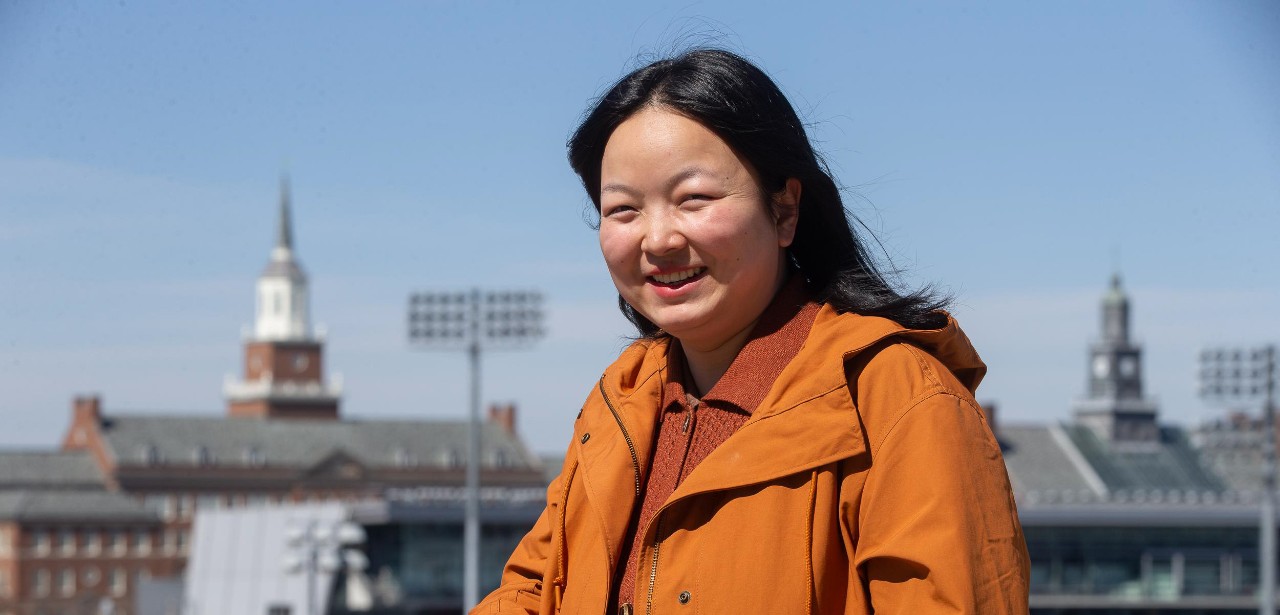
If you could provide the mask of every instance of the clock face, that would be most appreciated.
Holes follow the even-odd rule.
[[[1099,378],[1107,377],[1110,369],[1110,362],[1107,356],[1099,356],[1095,357],[1093,364],[1094,375]]]
[[[309,360],[307,356],[303,354],[298,354],[293,357],[293,367],[295,372],[300,372],[306,369],[309,364]]]
[[[1135,377],[1137,370],[1137,361],[1132,357],[1125,357],[1120,360],[1118,367],[1120,373],[1123,377],[1130,378]]]

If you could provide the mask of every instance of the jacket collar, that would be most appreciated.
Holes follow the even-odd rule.
[[[859,416],[847,385],[845,362],[886,339],[900,338],[926,350],[943,362],[969,390],[976,388],[986,369],[967,339],[949,315],[946,327],[935,330],[910,330],[886,318],[836,313],[829,305],[822,305],[801,351],[785,368],[748,422],[705,458],[672,495],[669,502],[698,493],[758,484],[862,454],[868,450]],[[625,527],[635,502],[633,456],[640,469],[647,469],[653,446],[654,428],[660,408],[668,344],[667,340],[643,340],[632,345],[607,369],[590,401],[606,406],[584,414],[578,435],[590,432],[590,444],[581,448],[584,479],[606,518],[606,527]]]

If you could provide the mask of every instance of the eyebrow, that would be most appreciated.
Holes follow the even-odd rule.
[[[682,169],[673,176],[667,184],[668,189],[673,187],[688,179],[704,175],[709,175],[714,177],[716,174],[701,166],[695,165],[691,165]],[[614,192],[620,192],[635,197],[639,197],[641,192],[625,184],[617,182],[611,182],[601,187],[601,193]]]

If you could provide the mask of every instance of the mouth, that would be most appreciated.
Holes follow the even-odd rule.
[[[706,267],[694,267],[696,268],[687,269],[670,273],[647,276],[647,280],[653,283],[661,286],[675,288],[699,279],[706,271]]]

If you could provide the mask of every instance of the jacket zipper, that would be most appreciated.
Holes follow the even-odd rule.
[[[634,486],[636,497],[639,498],[641,494],[641,478],[637,452],[634,443],[627,430],[619,414],[608,397],[604,387],[603,378],[599,382],[599,389],[606,404],[619,426],[629,449],[633,464],[634,476]]]
[[[655,588],[659,557],[659,551],[661,540],[661,525],[662,519],[660,511],[655,524],[655,537],[653,545],[653,550],[650,579],[646,601],[646,615],[651,615],[652,611],[652,604]]]
[[[603,399],[619,426],[629,449],[633,462],[635,494],[637,498],[641,497],[641,478],[638,457],[634,443],[627,430],[618,412],[609,398],[604,386],[603,377],[599,382],[599,389]],[[654,552],[651,569],[651,574],[646,605],[646,615],[652,612],[652,600],[656,578],[658,559],[658,543],[655,539]],[[661,519],[659,516],[656,529],[660,533],[661,525]]]

